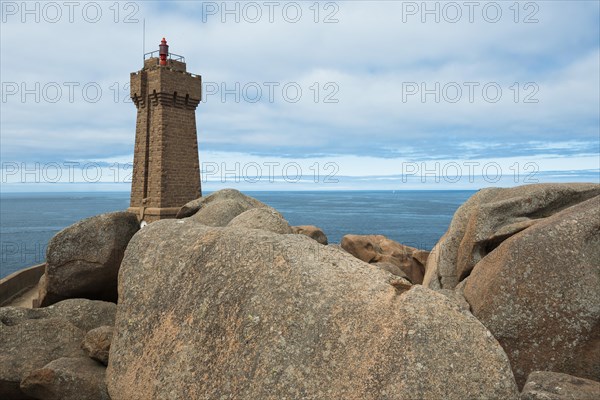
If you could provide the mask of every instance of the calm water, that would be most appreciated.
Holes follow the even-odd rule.
[[[281,211],[291,225],[315,225],[323,228],[331,243],[338,243],[344,234],[381,234],[401,243],[429,250],[445,231],[456,209],[474,193],[473,191],[373,191],[322,192],[244,192]],[[1,195],[0,208],[1,259],[0,278],[24,267],[44,262],[47,242],[58,231],[83,218],[111,211],[127,209],[129,200],[129,192],[102,193],[91,192],[87,193],[7,193]]]

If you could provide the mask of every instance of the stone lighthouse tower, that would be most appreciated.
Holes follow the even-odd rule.
[[[131,74],[131,97],[137,109],[136,133],[130,206],[129,211],[137,214],[140,221],[152,222],[163,218],[174,218],[181,206],[201,195],[195,110],[201,98],[201,77],[187,72],[184,58],[168,52],[168,45],[163,37],[156,58],[156,51],[145,55],[143,70]]]

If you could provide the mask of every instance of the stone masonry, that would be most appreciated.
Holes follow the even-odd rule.
[[[201,195],[200,178],[195,110],[201,98],[201,77],[186,72],[186,63],[174,60],[167,60],[167,65],[159,65],[159,58],[154,57],[145,60],[143,69],[131,74],[131,97],[137,108],[136,134],[130,206],[128,210],[137,214],[140,221],[152,222],[161,219],[174,217],[181,206]]]

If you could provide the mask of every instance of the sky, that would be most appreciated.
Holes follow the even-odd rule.
[[[157,50],[161,37],[167,38],[171,52],[185,57],[188,71],[202,76],[204,96],[196,112],[203,189],[213,190],[230,186],[245,190],[333,190],[474,189],[542,182],[600,182],[600,6],[598,1],[516,1],[478,2],[346,1],[168,2],[152,1],[104,2],[1,2],[0,57],[1,90],[0,141],[2,191],[130,190],[136,109],[129,99],[129,74],[142,68],[143,53]]]

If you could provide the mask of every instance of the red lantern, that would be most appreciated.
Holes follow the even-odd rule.
[[[165,39],[166,38],[162,38],[162,40],[159,46],[160,65],[167,65],[168,48],[169,48]]]

